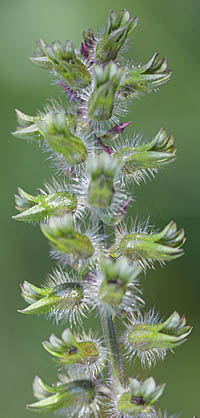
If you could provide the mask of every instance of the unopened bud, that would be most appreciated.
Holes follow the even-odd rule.
[[[123,77],[123,70],[118,68],[114,62],[110,62],[105,68],[97,65],[94,69],[94,88],[89,98],[88,103],[88,114],[91,119],[97,121],[109,120],[111,118],[113,106],[114,106],[115,94],[118,88]]]
[[[59,382],[57,385],[50,386],[44,383],[40,378],[36,376],[33,384],[33,388],[35,397],[39,398],[40,400],[34,403],[27,405],[27,408],[34,411],[41,412],[55,411],[66,407],[69,412],[72,407],[72,412],[73,410],[77,411],[85,405],[90,405],[94,400],[96,393],[95,385],[92,381],[88,379],[72,380],[66,383]]]
[[[19,312],[27,314],[41,314],[54,312],[58,311],[62,312],[75,309],[80,306],[84,298],[84,288],[82,282],[68,282],[57,285],[53,287],[49,287],[39,288],[25,281],[21,287],[22,296],[30,305],[26,308],[22,310],[19,310]]]
[[[157,53],[147,62],[147,64],[142,66],[134,67],[127,71],[127,74],[121,84],[120,89],[121,94],[126,97],[130,95],[134,97],[141,93],[146,93],[150,92],[154,89],[165,83],[169,80],[171,76],[171,72],[168,68],[168,62],[166,58],[160,59],[159,54]]]
[[[134,177],[134,173],[145,169],[149,170],[153,169],[157,169],[169,163],[175,159],[176,152],[176,148],[174,146],[174,137],[172,134],[168,136],[165,129],[161,129],[157,134],[151,141],[141,144],[135,146],[123,147],[118,151],[114,152],[114,158],[116,155],[117,158],[121,157],[123,166],[123,171],[125,175]]]
[[[186,341],[186,338],[190,333],[192,329],[190,326],[186,326],[186,321],[185,317],[182,317],[175,311],[167,320],[161,323],[155,321],[151,315],[144,318],[144,320],[139,316],[138,320],[130,321],[126,336],[129,354],[129,356],[131,352],[131,356],[137,355],[141,360],[144,366],[146,363],[150,366],[156,362],[156,357],[164,359],[167,350],[172,350]]]
[[[176,223],[172,221],[159,233],[155,233],[137,232],[125,235],[121,239],[119,245],[119,250],[122,255],[127,256],[130,260],[138,262],[145,266],[150,264],[155,260],[162,262],[169,261],[179,257],[183,254],[183,250],[181,248],[185,241],[184,230],[178,230]]]
[[[56,114],[51,113],[47,115],[46,119],[43,121],[38,121],[37,124],[39,130],[45,138],[49,146],[56,152],[62,155],[69,166],[73,166],[80,163],[85,161],[87,157],[87,151],[82,139],[74,135],[74,134],[70,128],[71,128],[69,121],[65,116],[65,112],[63,111]]]
[[[46,238],[50,241],[50,243],[55,250],[72,256],[76,260],[83,259],[87,259],[91,257],[94,252],[94,248],[88,236],[81,234],[74,229],[72,218],[70,215],[66,215],[62,219],[56,218],[50,218],[49,224],[42,224],[41,229]]]
[[[49,47],[42,39],[37,43],[37,53],[31,58],[32,62],[39,66],[40,68],[48,70],[53,72],[67,80],[68,83],[71,88],[84,88],[88,86],[91,82],[91,77],[86,67],[76,55],[73,45],[71,41],[66,41],[64,46],[58,41],[53,42]]]
[[[88,202],[91,207],[100,208],[105,208],[109,207],[112,201],[115,190],[114,187],[114,179],[119,168],[119,162],[111,158],[107,153],[103,152],[98,158],[92,157],[88,159],[88,170],[91,178],[90,183],[88,189]]]
[[[106,62],[111,60],[115,60],[119,51],[126,41],[127,38],[130,34],[137,24],[138,18],[131,18],[129,13],[125,8],[118,14],[113,11],[110,11],[108,18],[106,29],[100,38],[97,43],[96,50],[96,57],[97,61],[102,62]]]
[[[65,191],[46,194],[41,194],[37,196],[34,196],[27,193],[20,188],[18,188],[18,195],[15,195],[16,207],[20,213],[12,217],[17,220],[31,222],[38,222],[43,221],[51,216],[62,216],[68,212],[72,212],[76,209],[77,205],[77,200],[75,195],[71,193]]]

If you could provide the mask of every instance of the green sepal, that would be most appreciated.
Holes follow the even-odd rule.
[[[67,119],[64,111],[60,111],[59,113],[49,113],[43,121],[38,121],[37,124],[38,129],[42,134],[50,147],[56,152],[62,155],[65,160],[69,166],[73,166],[77,164],[81,163],[85,161],[87,157],[87,150],[81,138],[77,137],[71,130],[71,125]]]
[[[132,18],[127,10],[123,8],[118,15],[113,9],[109,12],[106,28],[104,32],[97,42],[96,49],[96,60],[100,62],[107,62],[111,60],[115,60],[119,51],[126,41],[128,37],[137,24],[138,20],[137,18]]]
[[[81,234],[74,229],[72,218],[70,215],[66,215],[61,219],[55,217],[51,218],[48,224],[42,224],[41,227],[42,232],[49,241],[52,247],[56,250],[72,256],[76,260],[83,259],[87,259],[91,257],[94,252],[94,248],[89,238],[85,235]]]
[[[56,284],[53,288],[49,287],[39,288],[25,281],[21,287],[22,295],[26,302],[30,304],[28,307],[22,310],[18,310],[18,312],[26,314],[40,314],[49,313],[56,310],[68,310],[72,308],[80,305],[83,299],[84,295],[84,290],[82,282],[68,282],[57,285]]]
[[[168,68],[168,62],[166,58],[160,59],[159,54],[155,53],[152,58],[148,61],[146,65],[142,65],[137,67],[134,67],[127,71],[125,78],[122,81],[120,87],[120,93],[126,97],[130,95],[133,97],[141,93],[147,93],[157,88],[161,85],[167,82],[170,78],[172,73]]]
[[[166,131],[162,128],[152,140],[144,144],[134,146],[124,147],[123,146],[121,150],[114,153],[114,157],[122,159],[123,169],[124,174],[128,175],[133,174],[136,170],[149,169],[157,169],[175,160],[176,154],[176,149],[174,146],[174,138],[173,134],[168,136]]]
[[[62,334],[62,338],[60,339],[53,335],[50,337],[49,341],[44,341],[43,344],[44,348],[53,356],[54,356],[59,363],[64,365],[75,364],[88,365],[93,363],[97,360],[99,356],[99,352],[97,344],[93,341],[87,340],[89,341],[77,341],[70,329],[65,329]]]
[[[54,411],[62,408],[66,408],[77,407],[77,403],[80,406],[88,403],[89,405],[95,397],[95,386],[91,380],[83,379],[71,381],[67,383],[63,384],[58,383],[57,385],[53,386],[49,386],[44,383],[37,375],[33,384],[34,392],[35,396],[41,400],[34,403],[26,405],[28,409],[40,412]]]
[[[18,188],[18,195],[15,195],[16,207],[20,213],[14,216],[13,215],[13,219],[30,222],[38,222],[43,221],[51,216],[62,216],[68,212],[72,213],[76,210],[77,204],[77,200],[75,195],[66,191],[62,191],[48,194],[47,193],[34,196],[27,193],[20,188]]]
[[[51,45],[47,45],[41,38],[37,43],[37,53],[30,60],[41,68],[48,70],[62,77],[67,80],[68,85],[73,89],[82,88],[88,87],[91,83],[91,78],[90,74],[85,65],[81,62],[80,57],[75,51],[73,45],[71,41],[66,41],[64,46],[58,41],[53,42]]]
[[[63,113],[64,114],[63,116],[65,120],[65,123],[72,132],[75,130],[76,126],[76,120],[74,116],[70,114],[65,114],[65,111],[61,112],[60,110],[50,112],[49,114],[43,113],[39,115],[35,116],[31,116],[27,115],[16,109],[17,120],[19,125],[16,131],[12,132],[13,135],[21,139],[39,141],[44,139],[44,135],[43,130],[40,130],[40,121],[44,123],[48,119],[48,115]]]
[[[103,280],[102,281],[99,289],[98,298],[101,302],[109,305],[113,307],[118,307],[122,301],[123,298],[127,290],[129,284],[135,280],[135,279],[142,270],[138,268],[133,268],[129,266],[128,260],[123,257],[118,260],[114,262],[110,260],[105,260],[101,267],[101,272],[103,276]]]
[[[185,317],[180,318],[180,315],[175,311],[167,320],[162,323],[154,324],[150,324],[146,323],[136,324],[131,327],[128,333],[128,342],[132,345],[134,349],[138,350],[139,352],[143,352],[154,349],[171,349],[175,348],[181,344],[186,341],[186,337],[191,333],[193,327],[185,326],[186,322]]]
[[[94,87],[88,101],[88,114],[91,119],[97,121],[109,120],[111,117],[114,104],[115,96],[116,92],[119,87],[124,74],[123,70],[118,68],[114,62],[111,62],[104,68],[98,65],[94,67]]]
[[[160,233],[154,233],[138,232],[130,234],[124,235],[121,239],[119,244],[119,248],[120,254],[128,257],[133,261],[146,260],[156,260],[161,262],[170,261],[179,257],[183,254],[183,250],[181,248],[185,241],[184,230],[178,230],[175,222],[171,221]]]
[[[91,178],[90,183],[88,189],[88,202],[91,207],[101,208],[105,208],[109,207],[112,201],[115,190],[114,187],[114,179],[119,169],[119,162],[111,158],[107,153],[103,152],[98,158],[93,158],[95,157],[88,158],[87,163],[89,173]]]
[[[146,381],[141,382],[136,379],[132,378],[129,379],[129,389],[124,391],[118,398],[117,405],[117,411],[123,414],[127,414],[134,417],[138,414],[149,413],[154,412],[153,404],[157,401],[162,394],[166,385],[164,384],[156,386],[155,380],[151,377],[144,380]]]

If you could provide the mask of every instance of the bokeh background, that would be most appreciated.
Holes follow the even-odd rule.
[[[1,284],[0,301],[1,341],[0,345],[1,373],[1,416],[5,418],[27,418],[35,415],[24,408],[25,403],[33,401],[31,382],[36,373],[50,383],[56,381],[56,366],[42,347],[41,341],[47,338],[51,332],[59,333],[61,329],[43,318],[28,317],[18,314],[16,310],[25,306],[19,292],[19,283],[25,280],[40,284],[51,271],[54,262],[48,259],[48,244],[38,227],[13,221],[10,216],[16,213],[13,197],[19,185],[32,194],[47,180],[52,172],[44,154],[34,145],[12,137],[10,133],[16,127],[15,107],[29,114],[33,114],[44,105],[49,97],[62,97],[60,92],[52,83],[52,78],[44,71],[39,69],[28,60],[34,49],[36,40],[41,37],[47,41],[72,39],[78,48],[82,31],[88,27],[96,29],[105,22],[108,10],[126,8],[139,17],[139,23],[133,34],[128,53],[136,62],[146,62],[156,50],[163,56],[167,56],[173,72],[173,79],[159,91],[134,102],[126,120],[134,120],[130,132],[140,132],[150,137],[162,126],[174,133],[178,150],[178,157],[175,163],[159,173],[153,181],[135,188],[137,199],[132,210],[132,216],[138,215],[143,219],[150,215],[151,223],[161,228],[172,219],[176,220],[179,227],[184,226],[186,233],[185,256],[162,269],[158,267],[155,272],[148,272],[142,283],[148,308],[154,306],[164,318],[175,310],[185,315],[194,328],[188,342],[176,350],[175,355],[169,353],[165,361],[149,371],[141,370],[139,363],[129,364],[127,373],[140,376],[154,375],[158,382],[168,382],[159,407],[167,410],[169,415],[178,412],[185,418],[200,416],[200,323],[199,241],[200,230],[199,165],[200,146],[199,133],[199,68],[200,0],[148,0],[103,0],[95,2],[91,0],[33,0],[0,0],[0,28],[1,50],[0,80],[1,100],[1,178]],[[91,327],[98,327],[93,321]]]

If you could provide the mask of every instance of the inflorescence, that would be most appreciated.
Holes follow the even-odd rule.
[[[162,322],[154,311],[145,312],[140,285],[140,277],[148,269],[175,259],[183,255],[184,229],[179,229],[173,220],[158,230],[143,222],[136,220],[127,226],[127,208],[134,201],[133,187],[155,175],[160,168],[174,161],[176,154],[173,135],[162,128],[149,141],[138,134],[127,132],[130,121],[121,121],[127,114],[129,103],[135,98],[156,90],[170,79],[171,75],[166,58],[161,58],[156,52],[146,64],[138,65],[122,56],[123,48],[137,24],[137,18],[133,18],[125,8],[118,13],[110,11],[105,27],[98,37],[89,29],[84,31],[80,49],[76,49],[70,40],[63,45],[58,40],[49,45],[41,39],[37,43],[37,51],[31,59],[34,64],[50,72],[63,92],[63,105],[53,101],[34,117],[17,110],[18,127],[13,135],[28,141],[35,141],[50,155],[56,170],[55,176],[34,195],[19,188],[15,197],[18,214],[12,218],[26,222],[39,223],[43,234],[47,239],[51,248],[50,255],[57,260],[58,265],[40,288],[26,281],[21,286],[22,296],[28,305],[19,312],[46,316],[62,322],[65,327],[60,338],[53,334],[43,344],[44,349],[53,356],[59,367],[58,383],[49,386],[36,376],[33,385],[36,402],[27,405],[28,409],[35,411],[61,411],[66,417],[155,418],[168,416],[156,408],[155,404],[163,392],[165,384],[156,384],[154,378],[140,379],[133,375],[128,381],[124,376],[123,361],[128,360],[132,364],[135,358],[139,359],[143,367],[150,367],[186,340],[192,329],[186,325],[185,317],[175,312]],[[83,329],[84,319],[92,314],[96,321],[101,320],[102,336]],[[121,335],[118,330],[119,321],[122,328]]]

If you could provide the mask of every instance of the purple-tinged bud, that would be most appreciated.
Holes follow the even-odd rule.
[[[110,132],[115,133],[117,133],[122,134],[125,128],[131,124],[132,122],[130,121],[128,122],[124,122],[114,126],[114,127],[110,129]]]
[[[104,144],[100,137],[97,137],[97,140],[99,144],[100,144],[104,151],[110,155],[112,154],[112,151],[110,147]]]
[[[65,83],[60,80],[59,80],[55,83],[57,84],[63,88],[66,94],[66,95],[71,102],[74,102],[78,100],[78,95],[76,91],[71,89],[71,88],[66,85]]]
[[[89,56],[89,50],[85,43],[83,42],[81,43],[81,47],[80,51],[82,56],[87,59]]]

